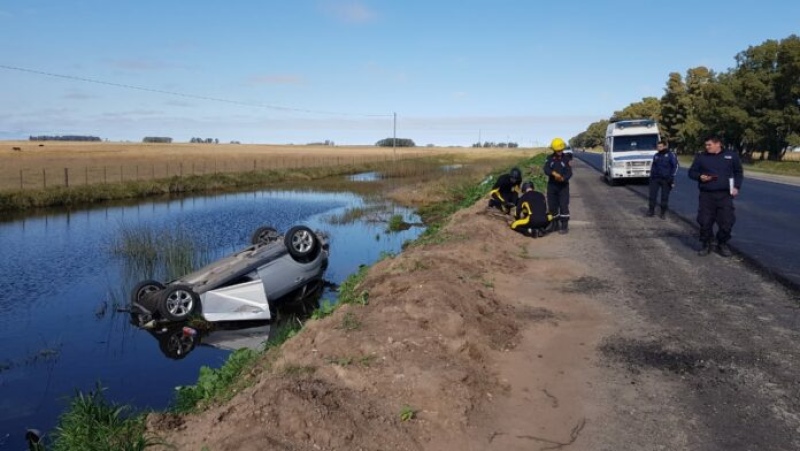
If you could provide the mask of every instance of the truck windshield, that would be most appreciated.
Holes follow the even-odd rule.
[[[654,134],[648,134],[646,135],[614,136],[612,152],[640,151],[651,150],[656,150],[656,145],[658,141],[658,135]]]

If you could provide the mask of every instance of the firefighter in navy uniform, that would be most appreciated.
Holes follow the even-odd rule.
[[[522,175],[519,168],[513,167],[508,174],[504,174],[499,177],[495,183],[490,193],[489,207],[500,209],[504,214],[510,214],[510,209],[516,205],[520,189],[520,184],[522,180]]]
[[[735,220],[733,199],[738,195],[743,181],[743,171],[740,159],[737,153],[722,149],[721,140],[716,136],[711,136],[705,140],[705,151],[696,155],[688,173],[690,179],[698,181],[699,195],[699,200],[697,221],[700,226],[700,238],[702,246],[698,254],[702,256],[710,254],[713,250],[713,225],[717,223],[717,252],[726,258],[732,255],[731,251],[727,244],[731,237],[731,233]]]
[[[549,207],[549,211],[553,218],[553,230],[557,230],[562,234],[568,233],[568,223],[570,218],[569,205],[570,196],[569,187],[569,181],[572,176],[572,169],[570,165],[571,158],[564,156],[563,151],[566,147],[566,142],[560,138],[554,138],[551,143],[550,147],[553,153],[548,156],[544,165],[544,173],[548,176],[547,193],[547,203]]]
[[[541,237],[545,234],[550,222],[551,217],[548,212],[545,196],[540,192],[535,191],[533,184],[530,182],[524,182],[521,187],[523,192],[517,203],[515,214],[515,220],[510,223],[510,227],[514,230],[523,234],[534,238]]]

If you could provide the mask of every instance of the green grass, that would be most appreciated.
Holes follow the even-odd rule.
[[[261,353],[251,349],[244,348],[233,352],[219,370],[204,366],[200,368],[197,384],[186,386],[180,386],[176,388],[176,402],[173,410],[180,412],[189,412],[202,409],[207,406],[217,402],[223,402],[231,398],[238,391],[233,388],[238,385],[241,374],[252,367]]]
[[[402,422],[406,422],[411,420],[415,418],[417,413],[415,409],[411,406],[405,405],[400,409],[399,417]]]
[[[132,451],[139,451],[155,445],[160,442],[145,437],[144,415],[128,415],[131,408],[108,402],[103,395],[103,390],[99,385],[96,389],[87,393],[77,392],[71,401],[68,409],[59,417],[58,424],[54,432],[54,439],[51,445],[46,448],[53,451],[105,451],[109,450]]]
[[[392,215],[388,221],[387,231],[392,232],[403,231],[408,229],[412,226],[409,223],[405,222],[403,216],[399,214],[394,214],[396,215]]]

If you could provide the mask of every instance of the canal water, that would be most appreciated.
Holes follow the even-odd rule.
[[[220,367],[230,352],[230,346],[214,346],[214,336],[206,337],[207,343],[171,355],[158,335],[132,326],[129,315],[119,311],[128,302],[130,288],[140,280],[153,277],[112,251],[122,234],[135,230],[153,230],[168,234],[176,233],[201,247],[203,264],[246,246],[254,229],[268,224],[282,232],[299,223],[329,234],[330,262],[323,279],[337,285],[364,264],[370,265],[386,254],[399,252],[404,242],[416,238],[423,230],[418,227],[396,232],[387,231],[387,221],[391,215],[401,215],[406,222],[416,224],[421,220],[411,211],[382,201],[368,200],[356,194],[290,191],[262,191],[140,203],[133,206],[112,206],[76,211],[55,213],[0,222],[0,450],[26,450],[23,438],[27,427],[50,431],[76,391],[87,392],[102,384],[106,400],[143,409],[164,409],[174,400],[175,387],[195,383],[201,366]],[[321,298],[335,302],[335,294],[328,289]],[[352,215],[352,211],[369,211],[367,216]],[[265,329],[252,332],[257,342]]]

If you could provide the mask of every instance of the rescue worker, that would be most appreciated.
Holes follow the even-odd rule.
[[[510,170],[508,174],[504,174],[499,177],[495,183],[490,193],[489,207],[500,209],[504,214],[510,214],[510,209],[516,205],[520,188],[520,184],[522,180],[522,175],[519,168],[515,167]]]
[[[563,151],[566,147],[566,142],[562,139],[557,137],[551,141],[550,148],[553,152],[546,159],[544,166],[544,173],[548,176],[547,193],[547,203],[549,207],[549,211],[553,218],[553,230],[558,230],[560,234],[564,234],[568,233],[568,223],[570,218],[569,205],[570,196],[569,189],[569,181],[572,176],[572,169],[570,165],[571,158],[564,158]]]
[[[735,220],[733,199],[738,195],[743,181],[743,170],[738,154],[729,150],[723,150],[720,138],[716,136],[709,136],[705,141],[705,151],[696,155],[688,172],[689,179],[698,181],[699,195],[699,200],[697,221],[700,227],[700,238],[702,246],[698,253],[702,256],[709,255],[713,250],[713,227],[716,222],[717,230],[716,236],[718,253],[725,257],[729,257],[733,254],[727,244],[731,237],[731,233]]]
[[[655,215],[656,201],[660,190],[660,218],[665,220],[668,207],[670,193],[674,185],[674,181],[678,168],[678,163],[677,156],[669,150],[666,140],[662,140],[657,143],[657,152],[653,157],[650,174],[649,183],[649,201],[647,215],[651,217]]]
[[[549,225],[551,217],[548,212],[545,197],[541,192],[535,191],[534,186],[531,182],[524,182],[521,187],[523,193],[518,200],[515,213],[515,220],[510,223],[510,227],[514,230],[528,236],[535,238],[544,236]]]

